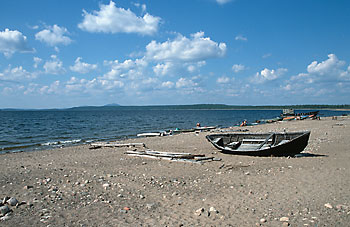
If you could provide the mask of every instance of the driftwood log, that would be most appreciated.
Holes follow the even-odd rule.
[[[201,154],[181,153],[164,152],[158,151],[148,150],[144,150],[146,151],[127,151],[124,153],[130,156],[143,157],[144,157],[148,158],[166,160],[176,162],[187,162],[201,164],[205,161],[213,161],[215,157],[205,157],[205,155]]]
[[[125,143],[109,142],[97,142],[89,144],[92,146],[88,149],[97,149],[103,147],[145,147],[147,146],[143,143]]]

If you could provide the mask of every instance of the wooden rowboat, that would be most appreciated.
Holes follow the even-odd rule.
[[[219,134],[215,134],[207,135],[206,138],[217,148],[223,153],[240,155],[261,156],[293,156],[303,151],[306,146],[307,146],[310,134],[310,131],[306,131],[302,132],[297,132],[265,133],[257,134],[259,133],[241,133]]]

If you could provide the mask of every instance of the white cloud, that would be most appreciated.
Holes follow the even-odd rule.
[[[222,5],[232,1],[233,0],[216,0],[217,3]]]
[[[270,53],[266,53],[268,54],[265,54],[261,57],[264,59],[271,57],[273,55]]]
[[[29,52],[34,52],[34,49],[27,46],[27,37],[25,36],[20,32],[16,30],[12,31],[6,28],[5,31],[0,31],[0,52],[2,52],[6,57],[10,57],[16,52],[24,53]]]
[[[190,39],[180,35],[174,40],[161,43],[157,43],[156,41],[153,41],[146,46],[147,54],[148,57],[154,60],[161,61],[182,61],[189,62],[202,61],[209,58],[221,57],[225,55],[226,51],[226,43],[221,43],[219,44],[213,41],[209,38],[204,36],[204,32],[198,32],[191,35],[192,38]]]
[[[317,61],[313,61],[309,66],[308,64],[307,71],[310,73],[322,75],[328,74],[332,73],[331,74],[337,73],[341,67],[345,65],[345,63],[344,61],[340,61],[335,54],[329,54],[328,57],[328,59],[322,62],[318,63]]]
[[[146,8],[147,8],[145,4],[136,3],[134,4],[136,7],[140,7],[142,11],[142,14],[145,14],[146,12]]]
[[[350,68],[346,66],[345,61],[339,60],[335,54],[329,54],[327,59],[321,62],[314,61],[309,64],[306,69],[307,72],[300,73],[296,75],[291,77],[282,87],[282,89],[289,91],[294,94],[310,95],[314,97],[319,96],[324,96],[325,94],[332,95],[336,93],[346,93],[350,90],[349,86],[350,76]]]
[[[345,81],[350,80],[350,66],[347,68],[345,68],[345,61],[339,60],[335,54],[329,54],[328,59],[319,63],[316,61],[314,61],[307,66],[307,73],[301,73],[295,76],[291,77],[291,80],[296,81],[301,80],[307,83],[324,82],[333,81],[337,80],[338,81]]]
[[[60,74],[64,72],[65,72],[62,61],[59,60],[56,55],[51,55],[51,59],[53,60],[47,61],[46,61],[43,67],[45,71],[45,73],[50,74]]]
[[[60,85],[60,81],[55,81],[48,86],[46,85],[40,88],[39,89],[39,93],[42,94],[56,94],[60,93],[61,90]]]
[[[244,65],[240,64],[235,64],[232,66],[232,70],[236,73],[237,73],[246,69]]]
[[[274,70],[275,69],[270,70],[266,68],[261,71],[262,72],[257,72],[255,76],[252,79],[251,77],[251,82],[258,83],[263,83],[267,81],[270,81],[275,80],[287,72],[287,69],[283,68],[278,68],[280,69]]]
[[[167,82],[164,82],[160,85],[165,88],[169,88],[169,89],[174,87],[174,83],[170,81],[165,81]]]
[[[159,76],[163,76],[169,74],[169,73],[174,66],[174,64],[170,62],[165,62],[167,63],[161,64],[161,63],[154,66],[153,65],[153,70],[155,74]]]
[[[126,61],[120,63],[118,60],[113,61],[105,62],[106,65],[110,65],[111,66],[111,70],[105,74],[104,74],[103,78],[109,80],[113,80],[119,78],[127,78],[131,79],[140,77],[142,76],[144,71],[148,64],[148,63],[143,57],[142,59],[130,60],[132,59],[124,60]]]
[[[67,36],[64,35],[69,33],[67,29],[63,27],[59,27],[59,26],[55,24],[54,26],[49,26],[48,28],[41,31],[35,34],[35,39],[45,43],[51,46],[55,46],[60,44],[67,45],[68,45],[73,41]]]
[[[191,87],[197,86],[198,84],[193,81],[189,79],[184,78],[180,78],[176,83],[176,88]]]
[[[130,9],[118,8],[113,1],[110,1],[109,5],[100,4],[100,11],[95,11],[90,14],[84,10],[83,16],[84,16],[83,22],[77,26],[81,29],[90,32],[117,33],[138,33],[144,35],[151,35],[157,32],[161,18],[153,16],[147,13],[143,17],[139,17],[133,13]],[[143,6],[144,10],[147,6]]]
[[[38,57],[34,57],[33,59],[34,63],[33,67],[35,68],[39,67],[38,66],[42,61],[42,59]]]
[[[83,62],[81,62],[82,58],[80,57],[79,57],[75,60],[75,64],[72,66],[70,66],[70,69],[75,72],[83,74],[85,74],[93,70],[97,69],[97,65],[95,64],[90,64]]]
[[[237,35],[235,38],[235,40],[243,41],[247,41],[248,39],[242,35]]]
[[[69,81],[68,81],[64,84],[64,88],[67,93],[81,92],[85,93],[94,92],[99,92],[108,91],[116,89],[121,88],[125,85],[124,84],[123,82],[118,80],[107,80],[100,78],[95,78],[91,80],[84,79],[80,79],[75,77],[71,77]]]
[[[1,73],[0,74],[0,80],[18,81],[20,82],[23,80],[28,80],[35,79],[37,76],[37,74],[33,73],[31,73],[26,70],[21,66],[15,67],[13,68],[9,65],[10,66]]]
[[[219,77],[217,80],[217,83],[221,84],[225,84],[229,82],[230,80],[231,79],[225,76],[221,76],[223,77]]]

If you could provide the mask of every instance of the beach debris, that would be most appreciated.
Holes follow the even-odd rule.
[[[110,184],[106,183],[102,185],[104,189],[105,188],[106,189],[110,187]]]
[[[346,211],[350,210],[350,207],[345,205],[339,204],[337,206],[336,204],[336,209],[340,211]]]
[[[93,143],[89,144],[92,146],[88,149],[98,149],[104,147],[145,147],[147,146],[143,143],[125,143],[109,142],[95,142],[97,143]]]
[[[200,208],[198,209],[194,212],[196,216],[201,216],[202,214],[203,212],[204,214],[205,209],[204,208]]]
[[[266,223],[268,221],[264,218],[261,218],[260,221],[260,223]]]
[[[289,218],[287,217],[281,217],[280,220],[280,222],[289,222]]]
[[[7,200],[7,204],[9,204],[11,206],[16,206],[18,204],[18,200],[16,198],[12,197],[11,198]]]
[[[11,211],[11,209],[6,205],[2,206],[0,208],[0,214],[4,216],[5,215]]]
[[[146,204],[146,208],[149,210],[152,210],[156,208],[156,204],[154,203],[150,203]]]
[[[323,205],[326,206],[324,207],[331,209],[334,207],[329,203],[327,203]]]
[[[220,212],[214,207],[210,207],[209,210],[209,212],[216,213],[216,214]]]
[[[214,157],[205,157],[205,155],[201,154],[181,153],[165,152],[150,150],[147,150],[143,151],[127,151],[124,153],[130,156],[143,157],[156,159],[172,161],[173,162],[187,162],[201,164],[205,161],[214,161]]]

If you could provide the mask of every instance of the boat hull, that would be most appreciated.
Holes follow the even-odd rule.
[[[213,145],[223,153],[228,154],[240,155],[257,156],[293,156],[302,152],[305,148],[307,146],[310,134],[310,130],[305,132],[283,133],[274,133],[275,138],[274,138],[276,146],[272,144],[259,149],[249,149],[245,150],[233,149],[226,146],[229,142],[235,141],[244,140],[244,138],[258,138],[263,139],[271,135],[270,133],[266,134],[239,133],[223,134],[213,134],[206,137]],[[221,144],[216,143],[215,141],[221,138],[224,142]],[[288,142],[282,143],[282,139],[288,139]]]

